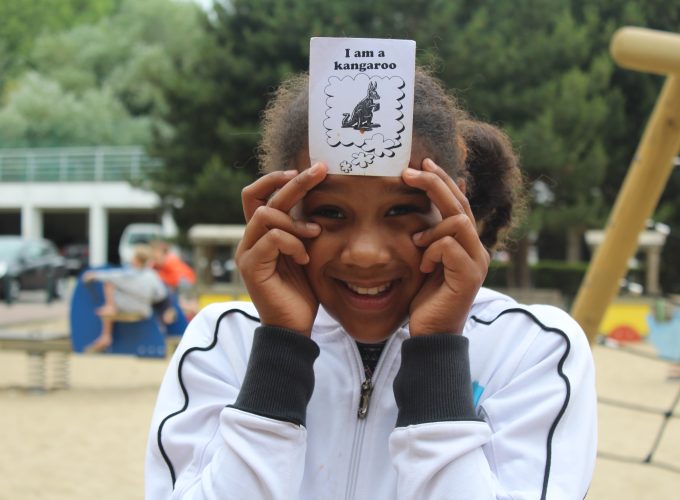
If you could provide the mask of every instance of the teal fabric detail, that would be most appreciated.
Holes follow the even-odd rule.
[[[484,387],[480,385],[477,381],[473,381],[472,386],[473,402],[475,407],[477,407],[480,398],[484,391]]]

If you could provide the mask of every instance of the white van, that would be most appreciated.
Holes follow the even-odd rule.
[[[160,224],[148,223],[134,223],[125,227],[121,236],[119,247],[119,253],[121,264],[128,264],[131,262],[135,245],[146,244],[154,240],[161,239],[163,236],[162,226]]]

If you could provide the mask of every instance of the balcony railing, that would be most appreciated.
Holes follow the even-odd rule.
[[[147,156],[142,147],[82,147],[74,148],[0,149],[0,182],[97,182],[134,181],[146,178],[149,170],[159,168],[161,164],[160,160]]]

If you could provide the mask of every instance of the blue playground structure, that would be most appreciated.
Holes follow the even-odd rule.
[[[177,295],[171,294],[170,301],[175,313],[175,319],[173,323],[165,325],[161,318],[161,312],[154,310],[154,314],[149,318],[132,321],[128,320],[118,321],[114,320],[113,333],[113,343],[103,354],[111,354],[135,355],[140,357],[159,358],[165,357],[167,352],[166,340],[168,336],[181,336],[188,323],[186,316],[179,306]],[[102,326],[101,318],[95,312],[102,305],[104,301],[102,284],[97,282],[84,283],[81,276],[78,280],[72,296],[70,314],[71,343],[74,352],[81,353],[99,336]]]
[[[650,341],[655,348],[660,358],[676,362],[680,362],[680,311],[675,311],[668,321],[658,321],[652,314],[647,317],[650,331],[649,336]]]

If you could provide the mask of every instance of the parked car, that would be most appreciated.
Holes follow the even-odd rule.
[[[73,244],[66,245],[62,248],[61,253],[65,260],[67,272],[72,275],[78,275],[89,266],[89,246],[85,243],[79,243]]]
[[[17,300],[22,290],[46,290],[49,299],[63,297],[66,289],[66,270],[65,261],[51,241],[44,239],[25,239],[19,236],[0,236],[0,294],[7,303]]]
[[[119,247],[119,256],[122,264],[129,264],[133,255],[135,245],[143,244],[147,244],[154,240],[162,239],[162,228],[160,224],[146,223],[134,223],[125,227],[121,236]]]

